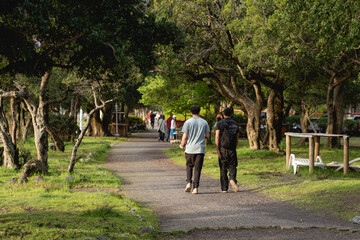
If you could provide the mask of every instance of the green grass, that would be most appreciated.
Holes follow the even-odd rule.
[[[66,173],[73,144],[67,143],[65,153],[49,151],[49,174],[43,176],[44,181],[35,184],[34,177],[29,178],[29,182],[25,184],[8,184],[11,178],[20,176],[20,172],[1,168],[0,173],[0,239],[97,239],[104,237],[111,239],[155,239],[158,228],[158,220],[152,211],[123,196],[118,188],[122,183],[115,175],[100,166],[105,159],[112,143],[123,141],[125,139],[103,138],[85,138],[78,152],[78,158],[86,159],[90,152],[95,153],[88,162],[78,162],[75,166],[73,182],[64,180],[69,175]],[[36,155],[32,141],[28,140],[23,146],[30,150],[34,158]],[[146,226],[154,230],[150,233],[144,233],[137,228]]]
[[[248,148],[248,142],[245,140],[240,140],[237,152],[239,164],[238,167],[238,181],[242,188],[253,189],[265,193],[269,197],[290,202],[297,206],[311,210],[319,214],[333,215],[349,221],[354,216],[360,215],[360,172],[351,172],[345,177],[342,172],[336,172],[332,169],[327,169],[315,168],[314,173],[309,175],[308,167],[303,166],[298,173],[294,176],[292,169],[287,170],[285,164],[285,155],[263,150],[253,151]],[[206,152],[204,164],[202,172],[218,180],[220,174],[215,146],[209,144],[206,148]],[[320,148],[320,154],[324,162],[329,163],[334,161],[343,162],[343,149],[325,149],[322,144]],[[185,165],[185,161],[183,151],[177,147],[167,150],[167,154],[178,164]],[[360,138],[350,138],[350,160],[360,157]],[[295,146],[299,139],[292,139],[292,152],[298,157],[308,157],[308,146]],[[284,150],[286,146],[282,142],[281,146]]]

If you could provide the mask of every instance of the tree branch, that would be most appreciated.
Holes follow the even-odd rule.
[[[104,45],[108,46],[112,49],[114,58],[119,62],[121,63],[120,59],[116,56],[116,51],[114,47],[109,43],[107,42],[108,43],[102,42]]]

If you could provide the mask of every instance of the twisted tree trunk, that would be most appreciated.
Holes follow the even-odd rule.
[[[17,152],[16,145],[13,143],[11,134],[9,133],[9,129],[8,122],[2,108],[2,104],[0,103],[0,136],[2,140],[4,147],[3,156],[4,154],[3,167],[13,169],[18,167],[18,156]]]
[[[40,92],[39,101],[37,106],[33,101],[30,96],[26,92],[26,97],[23,98],[27,108],[31,115],[33,126],[34,132],[34,136],[35,144],[37,152],[37,159],[43,162],[46,167],[48,167],[48,135],[46,130],[48,109],[48,104],[47,100],[48,100],[46,88],[52,72],[47,72],[41,77]],[[17,84],[17,87],[26,91],[26,88]]]
[[[96,137],[101,137],[106,136],[106,133],[104,132],[102,122],[100,118],[100,113],[98,110],[91,115],[89,115],[90,122],[91,128],[91,136]]]
[[[94,101],[95,103],[95,108],[91,110],[88,114],[88,117],[85,125],[81,131],[77,140],[73,148],[71,157],[70,162],[68,168],[68,173],[72,173],[74,170],[74,169],[76,162],[76,157],[78,149],[86,132],[90,125],[91,119],[94,113],[98,112],[101,108],[102,108],[109,102],[113,101],[114,100],[103,101],[100,97],[101,105],[98,105],[97,98],[95,90],[93,90]]]
[[[46,128],[47,132],[50,136],[54,142],[55,146],[57,151],[61,151],[64,152],[65,148],[64,141],[60,138],[58,133],[55,128],[47,124]]]
[[[0,136],[2,140],[4,146],[3,153],[4,154],[3,165],[6,168],[18,168],[19,160],[19,155],[16,146],[13,141],[13,138],[10,133],[9,125],[4,112],[3,113],[2,96],[0,96]],[[10,99],[13,99],[16,93],[12,92],[14,95],[11,96]],[[1,89],[0,93],[1,95],[5,95],[5,94]]]

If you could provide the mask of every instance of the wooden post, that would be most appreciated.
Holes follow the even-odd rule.
[[[345,136],[343,137],[344,141],[344,166],[343,171],[344,175],[347,174],[348,174],[349,170],[349,136]]]
[[[320,136],[315,136],[315,148],[314,159],[314,163],[316,160],[317,156],[321,155],[320,154]]]
[[[314,169],[314,139],[312,135],[310,138],[309,136],[309,173],[313,173]]]
[[[286,169],[289,169],[289,160],[291,152],[291,137],[292,136],[286,135]]]

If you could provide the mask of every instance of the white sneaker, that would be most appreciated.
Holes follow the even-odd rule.
[[[185,190],[185,192],[190,192],[191,190],[191,183],[187,183]]]
[[[192,194],[198,194],[198,188],[194,188],[192,192]]]
[[[238,192],[239,190],[234,180],[230,180],[230,183],[234,192]]]
[[[223,190],[222,193],[227,193],[227,191],[225,190]]]

